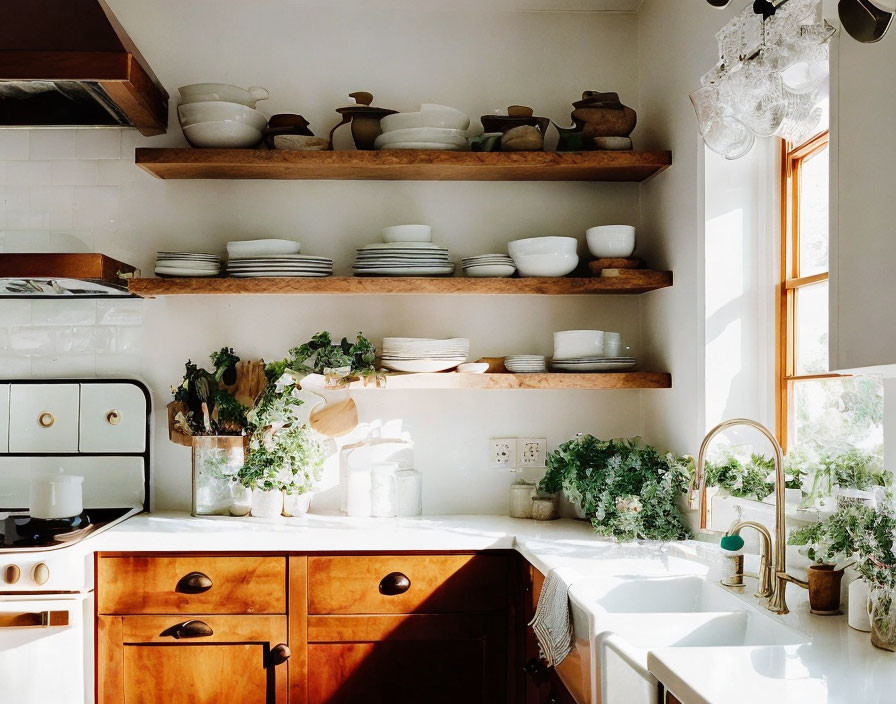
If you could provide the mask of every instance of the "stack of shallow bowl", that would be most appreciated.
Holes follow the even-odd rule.
[[[510,277],[517,271],[513,260],[509,255],[503,254],[484,254],[478,256],[463,258],[461,262],[465,275],[469,277]]]
[[[621,336],[617,333],[607,333],[597,330],[571,330],[554,333],[554,354],[551,365],[554,370],[573,372],[602,372],[631,370],[637,361],[634,357],[620,356],[621,346]]]
[[[376,149],[402,149],[464,151],[469,150],[470,144],[466,132],[470,124],[469,117],[462,112],[447,106],[432,104],[423,104],[419,112],[396,113],[383,117],[380,122],[382,134],[377,137],[374,145]]]
[[[449,256],[449,250],[431,242],[431,227],[424,225],[400,225],[383,229],[383,242],[368,244],[358,249],[353,267],[354,276],[444,276],[453,274],[455,267]]]
[[[579,261],[577,250],[578,241],[574,238],[568,237],[537,237],[513,241],[509,243],[508,250],[515,264],[519,275],[525,277],[562,277],[574,271]]]
[[[178,106],[178,117],[185,136],[191,146],[199,148],[246,148],[255,146],[261,142],[268,119],[254,107],[257,102],[268,98],[268,91],[259,87],[245,89],[225,84],[204,83],[180,87],[181,102]]]
[[[504,366],[509,372],[516,373],[544,373],[546,370],[546,361],[544,356],[540,355],[509,355],[504,360]]]
[[[157,255],[155,270],[156,275],[162,277],[210,277],[217,276],[221,271],[222,261],[219,256],[209,253],[199,253],[160,251]]]
[[[444,339],[412,338],[385,338],[383,342],[381,360],[383,366],[394,371],[421,373],[430,373],[450,370],[465,362],[469,355],[470,340],[463,338]]]
[[[261,239],[259,240],[237,241],[227,243],[228,257],[227,272],[228,276],[244,278],[255,277],[323,277],[333,275],[333,260],[325,257],[299,255],[300,243],[289,240],[277,239]]]

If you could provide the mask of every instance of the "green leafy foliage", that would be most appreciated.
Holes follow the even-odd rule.
[[[184,376],[180,384],[172,389],[174,400],[185,405],[186,409],[179,421],[182,429],[194,435],[240,435],[245,431],[246,423],[244,407],[228,392],[218,387],[222,383],[233,383],[223,380],[232,377],[235,382],[235,366],[239,359],[234,353],[232,348],[223,348],[209,356],[214,366],[214,372],[201,368],[190,360],[186,362]]]
[[[729,495],[761,501],[774,492],[775,471],[774,460],[754,453],[746,463],[732,453],[727,453],[720,462],[706,462],[706,486],[717,486],[727,491]],[[801,470],[797,467],[787,467],[786,488],[801,488]]]
[[[802,505],[809,506],[814,505],[818,499],[832,496],[834,487],[846,489],[871,490],[875,487],[890,487],[894,481],[893,473],[883,467],[876,455],[856,448],[852,448],[847,451],[838,453],[822,452],[814,461],[801,453],[792,453],[792,463],[801,467],[801,471],[812,476],[812,485]]]
[[[344,337],[339,344],[334,344],[329,333],[325,331],[313,336],[309,341],[290,350],[287,366],[293,369],[325,374],[330,370],[349,369],[347,376],[355,375],[368,376],[376,374],[374,363],[376,355],[376,347],[359,332],[354,343]]]
[[[321,476],[325,456],[322,445],[307,426],[288,426],[282,428],[268,437],[261,435],[253,435],[246,463],[238,473],[238,479],[242,485],[252,489],[281,490],[299,494],[311,491]]]
[[[640,443],[639,439],[602,441],[591,435],[580,435],[557,448],[548,458],[548,470],[539,485],[539,490],[551,493],[562,491],[570,500],[579,502],[597,533],[623,540],[647,539],[674,540],[688,538],[689,532],[676,505],[688,483],[687,462],[670,454],[663,454],[654,448]]]

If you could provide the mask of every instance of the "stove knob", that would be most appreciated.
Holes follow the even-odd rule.
[[[32,571],[32,580],[38,585],[44,585],[49,579],[50,574],[49,567],[44,563],[42,562],[35,565]]]
[[[5,567],[3,571],[3,581],[8,584],[14,584],[18,582],[21,572],[20,568],[17,565],[11,564]]]

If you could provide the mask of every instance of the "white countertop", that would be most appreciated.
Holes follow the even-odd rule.
[[[667,544],[649,543],[621,545],[596,537],[587,523],[569,520],[545,523],[499,516],[444,516],[397,519],[360,519],[334,515],[310,515],[300,518],[269,520],[250,518],[194,518],[182,513],[140,514],[83,543],[90,551],[212,551],[255,552],[470,551],[514,548],[543,573],[558,567],[574,568],[585,578],[591,575],[663,575],[707,572],[706,558],[712,561],[713,548],[692,542]],[[845,616],[823,617],[809,614],[806,590],[788,586],[788,601],[792,612],[783,618],[762,612],[810,634],[810,644],[783,646],[703,648],[659,648],[648,655],[649,670],[685,704],[854,704],[896,703],[896,655],[873,648],[868,635],[848,628]],[[745,600],[756,606],[756,599],[746,595]]]

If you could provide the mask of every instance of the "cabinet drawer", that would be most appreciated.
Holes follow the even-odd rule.
[[[13,384],[10,389],[9,451],[15,453],[73,453],[78,452],[79,384]]]
[[[101,556],[97,562],[97,610],[101,614],[286,614],[286,557],[180,556],[119,557]]]
[[[310,614],[348,614],[478,612],[505,609],[510,601],[506,557],[499,555],[396,555],[390,556],[308,557],[308,601]]]
[[[85,384],[80,387],[80,427],[79,446],[81,452],[144,452],[146,443],[147,404],[142,390],[136,385],[124,383],[113,384]]]

